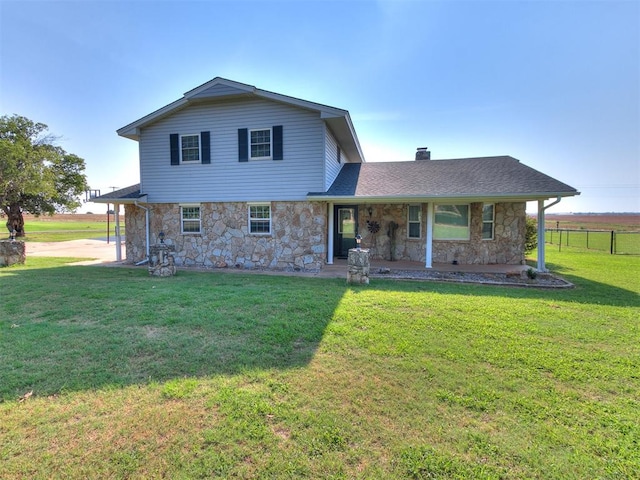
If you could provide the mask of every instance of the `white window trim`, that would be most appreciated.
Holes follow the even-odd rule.
[[[200,133],[192,133],[190,134],[181,134],[179,137],[179,149],[180,163],[189,164],[193,164],[202,163],[202,141]],[[194,137],[194,136],[198,138],[198,161],[190,160],[183,160],[183,150],[182,141],[183,137]]]
[[[418,240],[422,238],[422,206],[419,204],[409,204],[407,210],[407,238],[411,240]],[[419,236],[415,237],[410,236],[410,225],[415,223],[419,223],[419,232],[418,230]],[[410,213],[411,207],[417,207],[419,215],[418,216],[418,221],[410,221]]]
[[[273,157],[273,131],[272,127],[265,127],[263,128],[254,128],[248,130],[248,139],[247,137],[248,145],[248,160],[271,160]],[[268,130],[270,134],[269,148],[271,155],[267,156],[256,157],[252,156],[252,152],[251,145],[252,147],[251,138],[251,133],[259,131],[265,131]]]
[[[482,221],[481,240],[486,241],[495,240],[495,203],[483,203],[482,216]],[[492,207],[492,218],[490,222],[484,220],[484,207],[491,205]],[[492,223],[492,228],[491,232],[492,234],[490,238],[483,238],[484,228],[484,223]]]
[[[270,202],[251,202],[247,204],[248,226],[248,231],[249,235],[266,236],[272,235],[272,226],[273,210],[272,206]],[[269,207],[269,232],[251,232],[251,225],[252,219],[251,214],[251,206],[265,206]],[[252,220],[261,221],[264,221],[264,219],[259,219],[257,218]]]
[[[201,204],[197,203],[191,204],[186,203],[179,205],[180,209],[180,226],[181,234],[186,235],[200,235],[202,231],[202,211]],[[198,232],[185,232],[183,228],[184,226],[183,208],[199,208],[198,227]],[[187,221],[195,222],[195,219],[187,219]]]
[[[470,231],[471,215],[471,205],[466,203],[443,203],[434,205],[433,226],[434,228],[433,239],[437,241],[469,241],[471,233]],[[467,206],[467,230],[468,234],[466,238],[436,238],[436,233],[435,231],[436,223],[437,207],[444,205],[463,205]]]

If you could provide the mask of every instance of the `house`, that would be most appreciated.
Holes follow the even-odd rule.
[[[354,246],[357,233],[362,236],[362,246],[370,249],[372,259],[421,261],[429,269],[434,263],[485,264],[520,264],[524,262],[525,202],[537,200],[543,229],[545,201],[579,194],[576,189],[531,168],[508,156],[431,161],[428,149],[419,148],[413,161],[366,163],[348,111],[267,91],[226,79],[216,78],[184,94],[181,98],[116,131],[121,136],[139,142],[140,184],[103,195],[96,202],[124,205],[126,233],[126,260],[138,263],[149,259],[149,246],[158,242],[162,231],[165,243],[175,250],[175,261],[178,266],[233,267],[252,269],[317,270],[346,254]],[[538,267],[544,271],[544,250],[542,245],[542,263]]]

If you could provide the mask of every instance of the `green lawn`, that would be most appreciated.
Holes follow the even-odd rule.
[[[25,228],[26,236],[20,239],[27,242],[55,242],[82,239],[102,238],[107,236],[107,221],[102,221],[80,220],[76,221],[60,220],[61,221],[51,220],[48,217],[44,218],[30,218],[25,224]],[[115,239],[115,223],[111,221],[109,227],[109,236]],[[121,222],[120,227],[121,235],[125,234],[124,222]]]
[[[374,279],[369,287],[348,287],[343,280],[186,271],[168,279],[150,278],[145,269],[65,266],[69,259],[28,258],[28,266],[0,268],[0,478],[380,478],[447,478],[632,479],[640,472],[640,282],[640,257],[548,250],[548,266],[577,285],[572,290],[543,290]]]

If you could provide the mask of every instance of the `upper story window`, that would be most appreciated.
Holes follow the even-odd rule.
[[[243,162],[247,162],[251,160],[270,159],[275,161],[278,160],[283,160],[284,156],[283,139],[283,125],[268,128],[252,129],[242,128],[238,129],[238,161]]]
[[[415,238],[417,239],[421,238],[421,220],[422,214],[420,205],[410,205],[408,209],[408,228],[407,230],[408,238]]]
[[[189,162],[200,162],[200,135],[196,134],[190,135],[181,135],[180,140],[181,144],[180,157],[182,163]]]
[[[211,136],[209,131],[203,131],[198,134],[181,134],[175,133],[169,135],[170,151],[170,165],[191,164],[199,163],[204,164],[211,164]]]
[[[482,240],[492,240],[494,237],[495,210],[493,204],[483,204],[482,225]]]
[[[199,233],[201,232],[201,211],[200,206],[190,205],[185,205],[180,207],[181,211],[181,232],[190,234]]]
[[[271,150],[272,128],[267,128],[265,129],[258,129],[250,130],[250,159],[270,159],[272,155]]]
[[[439,240],[470,240],[470,209],[468,204],[456,204],[446,205],[435,205],[433,232],[433,238]]]
[[[271,234],[271,204],[249,204],[249,231],[253,234]]]

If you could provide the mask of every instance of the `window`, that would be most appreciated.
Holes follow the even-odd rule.
[[[242,128],[238,129],[238,162],[245,162],[256,159],[271,159],[275,161],[284,160],[283,125],[267,128],[250,130],[246,128]]]
[[[408,238],[421,238],[421,218],[422,214],[420,205],[410,205],[408,209]]]
[[[188,162],[200,162],[200,136],[196,134],[194,135],[181,135],[180,139],[181,145],[180,153],[181,157],[181,162],[185,163]]]
[[[482,240],[492,240],[494,237],[494,204],[483,204],[482,225]]]
[[[271,158],[271,128],[266,129],[250,130],[250,159],[266,159]]]
[[[435,208],[433,235],[435,240],[469,240],[469,234],[470,230],[469,225],[469,204],[462,204],[460,205],[436,205]]]
[[[338,211],[338,234],[347,237],[351,238],[355,238],[357,232],[355,216],[355,210],[352,208],[339,208]]]
[[[339,146],[337,146],[337,150],[336,155],[338,165],[339,164],[341,163],[341,150]]]
[[[253,234],[271,234],[271,208],[270,204],[254,204],[249,206],[249,231]]]
[[[181,206],[181,223],[182,233],[200,233],[201,229],[200,210],[200,206]]]

